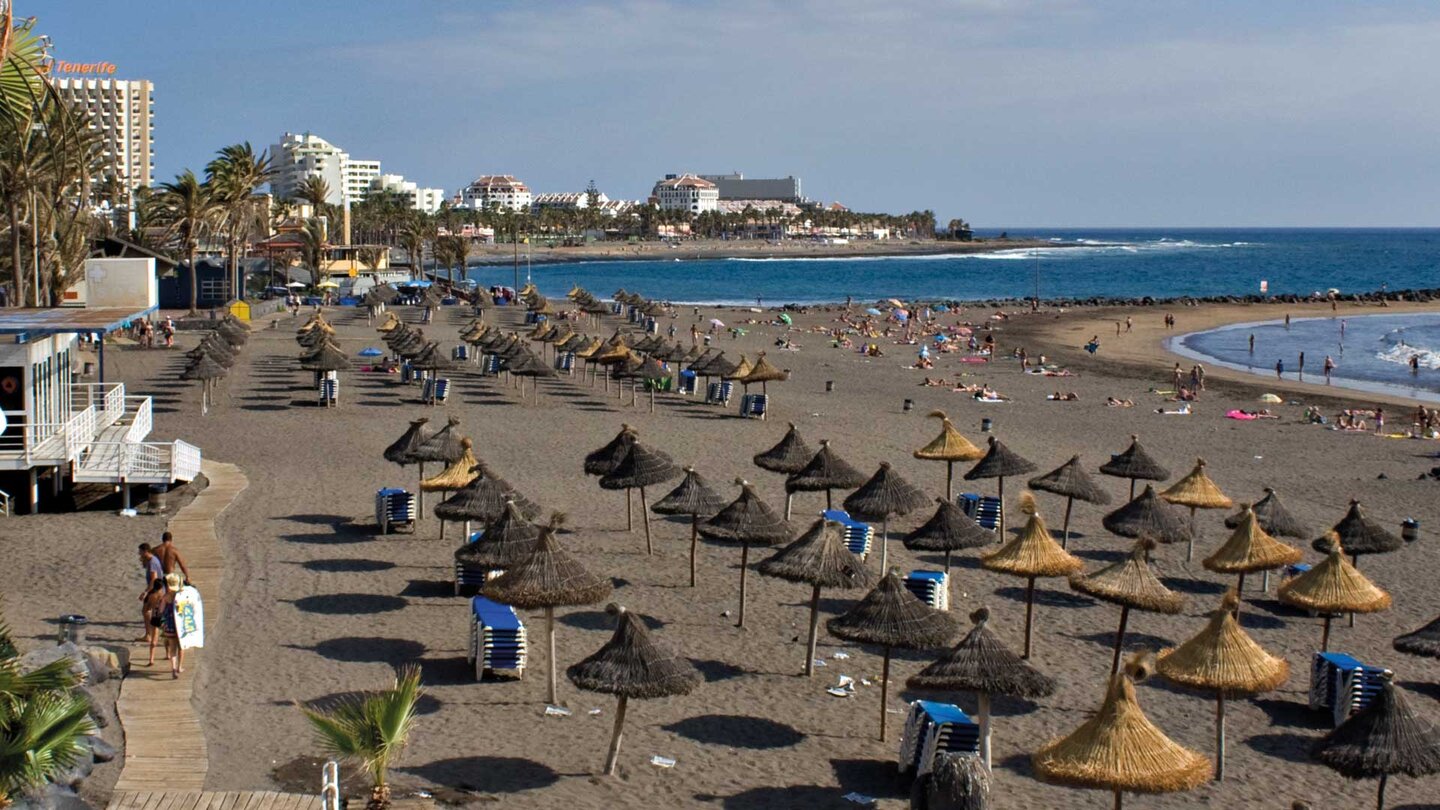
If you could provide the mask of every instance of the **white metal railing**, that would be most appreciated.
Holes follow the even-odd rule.
[[[202,456],[199,448],[181,440],[176,440],[171,444],[172,464],[172,480],[193,480],[201,471]]]
[[[123,383],[117,383],[104,393],[104,413],[106,421],[111,425],[122,417],[125,411],[125,405],[126,397]]]
[[[78,459],[79,473],[101,473],[117,479],[164,477],[171,475],[172,455],[169,443],[113,442],[93,442]]]
[[[131,399],[138,399],[139,403],[136,407],[129,427],[124,438],[126,442],[140,442],[151,432],[153,425],[152,399],[148,397],[132,397]]]
[[[8,516],[12,514],[12,496],[4,490],[0,490],[0,515]]]

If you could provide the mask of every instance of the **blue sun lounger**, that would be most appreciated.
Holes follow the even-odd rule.
[[[1382,667],[1368,666],[1347,653],[1331,652],[1316,652],[1312,660],[1309,699],[1309,705],[1314,710],[1331,710],[1333,725],[1338,726],[1353,713],[1367,706],[1381,690],[1385,677],[1389,671]]]
[[[1000,510],[1000,499],[992,496],[983,496],[973,493],[961,493],[957,498],[957,503],[967,515],[983,528],[995,531],[998,526]]]
[[[904,584],[907,589],[923,602],[933,608],[940,610],[949,610],[947,573],[942,571],[916,570],[905,577]]]
[[[416,500],[414,495],[401,488],[387,488],[376,491],[376,520],[382,534],[388,534],[398,526],[407,526],[413,531],[415,527],[416,513]]]
[[[333,407],[338,403],[339,385],[338,379],[333,378],[321,379],[319,388],[320,404],[326,407]]]
[[[846,544],[850,551],[863,559],[867,556],[871,548],[874,533],[871,525],[852,519],[847,511],[836,509],[822,511],[822,516],[825,520],[842,525]]]
[[[519,672],[522,677],[526,662],[526,634],[524,626],[512,607],[500,604],[481,596],[474,596],[472,600],[471,622],[468,661],[474,669],[476,680],[482,680],[485,673],[500,670],[511,670]]]
[[[900,772],[918,778],[930,772],[938,755],[942,753],[953,753],[979,756],[980,727],[956,705],[917,699],[911,706],[899,747],[898,763]]]

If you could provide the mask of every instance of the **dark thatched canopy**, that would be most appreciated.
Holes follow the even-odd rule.
[[[1005,646],[987,626],[990,614],[987,608],[981,607],[970,615],[974,626],[951,651],[907,680],[907,686],[912,689],[982,692],[1031,699],[1047,697],[1054,693],[1055,681],[1040,672]]]
[[[418,461],[451,463],[464,456],[465,449],[458,429],[459,419],[453,416],[448,419],[446,424],[413,450],[412,457]]]
[[[1151,457],[1140,443],[1137,436],[1132,434],[1131,443],[1123,453],[1112,456],[1111,460],[1102,465],[1098,470],[1103,474],[1122,478],[1159,481],[1169,478],[1170,472]]]
[[[326,343],[321,346],[317,352],[303,359],[301,363],[302,367],[307,370],[325,372],[346,370],[350,368],[350,363],[348,359],[339,348],[332,344]]]
[[[1183,596],[1165,587],[1150,567],[1148,556],[1154,545],[1153,541],[1143,537],[1128,556],[1088,574],[1074,575],[1068,580],[1073,589],[1101,600],[1136,609],[1167,614],[1177,614],[1184,609],[1186,601]]]
[[[860,486],[867,479],[862,473],[843,460],[831,448],[828,440],[822,440],[820,448],[802,469],[787,478],[785,486],[787,492],[806,491],[819,491],[835,489],[849,489]]]
[[[716,514],[728,504],[725,498],[710,488],[702,476],[692,468],[687,467],[681,483],[663,498],[650,507],[652,512],[664,515],[689,515],[707,518]]]
[[[1314,745],[1312,756],[1349,779],[1361,779],[1403,774],[1418,777],[1440,772],[1440,732],[1433,720],[1415,711],[1405,693],[1395,687],[1387,673],[1380,691],[1367,706],[1353,714]]]
[[[954,502],[937,498],[937,509],[930,519],[903,538],[905,547],[912,550],[935,551],[952,551],[991,545],[996,541],[995,533],[981,527]]]
[[[1359,501],[1351,500],[1347,513],[1330,531],[1313,542],[1312,547],[1322,553],[1327,552],[1333,539],[1338,538],[1346,553],[1351,555],[1387,553],[1400,549],[1404,544],[1403,540],[1391,532],[1382,525],[1364,514]]]
[[[1109,504],[1111,497],[1093,481],[1080,465],[1080,456],[1076,455],[1059,467],[1044,475],[1030,479],[1028,485],[1031,489],[1043,491],[1073,499],[1101,505]]]
[[[851,588],[872,586],[874,579],[860,558],[850,551],[837,525],[818,518],[801,536],[757,567],[761,574],[794,582],[829,588]]]
[[[504,569],[512,566],[524,558],[532,551],[540,530],[524,518],[513,500],[508,500],[499,518],[488,525],[478,539],[468,543],[455,551],[454,557],[457,562],[469,565]]]
[[[194,380],[205,381],[223,378],[228,373],[226,368],[221,363],[205,354],[193,362],[184,369],[180,376],[181,380],[190,381]]]
[[[424,444],[431,434],[427,427],[428,418],[423,417],[412,421],[403,435],[384,450],[383,456],[386,460],[403,466],[420,460],[414,455],[417,448]]]
[[[892,568],[870,592],[846,613],[828,620],[826,626],[832,635],[849,641],[912,649],[930,649],[944,646],[951,642],[959,632],[958,623],[952,614],[932,608],[909,591],[902,582],[897,569]]]
[[[736,480],[742,491],[735,500],[699,527],[699,534],[711,540],[748,543],[760,545],[773,545],[789,540],[791,529],[789,523],[757,495],[752,485],[742,480]]]
[[[1394,648],[1398,651],[1413,655],[1436,658],[1440,658],[1440,617],[1438,617],[1419,629],[1395,638],[1392,643]]]
[[[617,616],[617,626],[613,636],[600,650],[567,669],[567,676],[580,689],[636,699],[648,699],[686,695],[702,682],[700,674],[688,660],[656,643],[638,616],[612,603],[606,611]]]
[[[516,493],[508,483],[489,472],[482,464],[475,467],[479,474],[464,487],[434,507],[435,515],[442,520],[461,521],[469,520],[489,523],[499,519],[505,514],[507,502],[513,501],[523,516],[532,519],[539,514],[539,507]]]
[[[484,594],[490,599],[524,609],[592,604],[608,597],[612,590],[612,583],[591,573],[559,544],[555,534],[564,516],[554,515],[549,525],[539,530],[530,552],[484,586]]]
[[[584,460],[584,471],[586,475],[602,476],[608,473],[622,460],[628,451],[629,445],[635,441],[635,430],[626,424],[622,424],[621,429],[613,439],[602,447],[588,454]]]
[[[929,499],[924,492],[901,477],[888,462],[882,462],[874,475],[845,499],[844,507],[851,515],[861,520],[880,520],[892,515],[904,515],[928,503]]]
[[[970,480],[1007,477],[1031,473],[1037,469],[1035,465],[1007,448],[1002,442],[992,436],[989,439],[989,448],[986,454],[975,466],[965,473],[964,478]]]
[[[1302,538],[1312,536],[1308,526],[1297,518],[1283,505],[1274,489],[1265,487],[1265,497],[1250,507],[1261,529],[1274,536],[1282,536],[1296,538]],[[1225,519],[1225,527],[1233,529],[1238,527],[1244,518],[1244,508]]]
[[[763,469],[773,472],[785,474],[794,474],[805,468],[815,454],[802,439],[794,423],[790,423],[786,434],[775,446],[753,457],[753,463]]]
[[[1163,544],[1185,542],[1190,539],[1190,531],[1186,522],[1173,507],[1159,498],[1152,485],[1148,485],[1140,495],[1102,518],[1102,525],[1109,531],[1119,536],[1135,538],[1145,536]]]
[[[629,444],[624,455],[614,467],[600,478],[599,483],[602,488],[614,490],[653,486],[672,479],[680,474],[680,470],[666,454],[636,441]]]

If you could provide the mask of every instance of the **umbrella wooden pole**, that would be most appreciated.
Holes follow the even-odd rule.
[[[826,509],[829,510],[833,508],[832,501],[832,497],[831,490],[827,488],[825,491],[826,495]]]
[[[746,592],[748,565],[748,555],[749,545],[747,541],[742,544],[742,555],[740,577],[740,595],[737,627],[743,628],[745,622]]]
[[[881,539],[882,552],[881,571],[888,571],[888,514],[882,520],[882,541]]]
[[[1196,507],[1190,506],[1190,526],[1189,537],[1187,541],[1187,562],[1193,561],[1193,554],[1196,524]]]
[[[1245,572],[1241,571],[1238,575],[1237,582],[1237,606],[1233,614],[1238,622],[1240,611],[1240,607],[1243,603],[1243,592],[1245,576]]]
[[[805,662],[804,671],[807,678],[813,676],[818,632],[818,614],[821,586],[816,583],[813,588],[810,606],[810,618],[807,645],[807,656]]]
[[[1005,533],[1006,525],[1005,521],[1004,476],[998,478],[998,497],[999,501],[998,530],[997,542],[1003,543],[1005,539]]]
[[[1215,781],[1224,781],[1224,760],[1226,743],[1225,728],[1225,697],[1224,692],[1220,690],[1217,694],[1216,711],[1216,740]]]
[[[1027,580],[1026,593],[1026,614],[1023,651],[1022,658],[1028,660],[1030,656],[1032,647],[1032,631],[1035,578],[1030,576]]]
[[[643,486],[639,488],[640,498],[640,503],[646,543],[647,555],[653,555],[653,549],[651,539],[649,511],[647,507],[645,489]]]
[[[1351,629],[1355,627],[1355,615],[1353,612],[1348,615],[1348,625]],[[1352,555],[1352,564],[1358,572],[1358,554],[1356,555]]]
[[[443,541],[445,538],[445,529],[446,521],[443,519],[439,519],[439,537],[438,539]]]
[[[787,491],[786,496],[784,517],[787,522],[791,516],[791,510],[793,499],[793,493]]]
[[[979,753],[987,769],[991,767],[990,700],[990,695],[986,692],[979,692],[978,697],[978,705],[980,740],[979,741],[980,749]]]
[[[632,489],[626,488],[625,492],[626,496],[627,528],[627,532],[633,532],[633,518],[632,495]]]
[[[1068,548],[1068,539],[1069,533],[1068,529],[1074,500],[1073,496],[1067,498],[1067,502],[1062,525],[1062,548]]]
[[[424,489],[417,487],[417,505],[416,518],[417,522],[424,516]],[[422,483],[424,479],[424,468],[425,464],[422,460],[419,464],[419,479]]]
[[[1114,791],[1114,810],[1123,810],[1123,792],[1118,790]]]
[[[946,477],[946,497],[947,501],[953,500],[953,461],[947,460]]]
[[[468,543],[471,535],[471,520],[465,520],[463,524],[462,546]]]
[[[1113,676],[1118,672],[1118,668],[1121,656],[1130,607],[1122,604],[1122,608],[1119,625],[1116,635],[1111,674]]]
[[[547,606],[545,610],[548,652],[548,682],[547,703],[554,705],[557,700],[557,677],[558,665],[556,657],[554,606]]]
[[[1323,619],[1323,624],[1321,646],[1321,652],[1328,651],[1328,642],[1330,634],[1331,622],[1331,616],[1327,613]]]
[[[653,414],[655,411],[655,390],[652,386],[649,393],[649,413]]]
[[[1131,477],[1130,481],[1129,494],[1129,500],[1134,500],[1136,483],[1137,479]]]
[[[1269,575],[1269,569],[1265,569],[1262,574],[1262,593],[1268,593]]]
[[[888,720],[887,712],[891,651],[891,647],[887,644],[884,648],[884,653],[882,673],[880,711],[880,739],[882,743],[886,741]]]
[[[690,587],[696,587],[697,561],[698,539],[698,524],[699,518],[698,514],[692,514],[692,529],[690,545]]]
[[[627,697],[623,695],[618,698],[616,712],[616,717],[613,729],[612,736],[607,756],[604,774],[608,776],[614,774],[622,737],[623,727],[627,706]]]

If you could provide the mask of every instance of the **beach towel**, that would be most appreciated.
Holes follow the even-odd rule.
[[[176,594],[174,602],[175,624],[181,649],[189,649],[203,647],[204,643],[203,614],[203,604],[198,590],[191,586],[185,586]]]
[[[1226,413],[1227,418],[1238,420],[1255,420],[1259,418],[1257,415],[1244,413],[1243,411],[1237,410],[1231,410]]]
[[[976,398],[975,401],[981,403],[1001,403],[1008,402],[1009,400],[1001,398]]]

